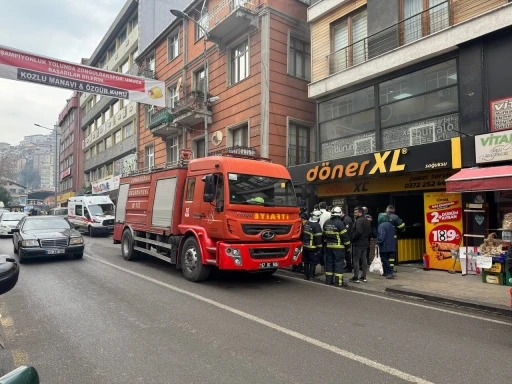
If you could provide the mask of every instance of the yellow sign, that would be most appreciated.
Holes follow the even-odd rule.
[[[445,180],[452,175],[452,172],[446,171],[429,173],[404,175],[392,177],[385,177],[369,179],[353,180],[335,183],[324,184],[318,185],[318,190],[317,194],[320,197],[351,195],[368,194],[387,193],[392,192],[445,189]]]
[[[254,219],[259,220],[289,220],[290,218],[290,214],[282,213],[254,213]]]
[[[75,196],[75,192],[72,191],[61,195],[59,195],[57,197],[57,201],[59,202],[63,202],[67,201],[70,197],[74,197]]]
[[[373,153],[373,159],[360,162],[362,163],[352,162],[345,166],[341,164],[331,167],[329,162],[323,162],[321,166],[316,166],[308,171],[306,174],[306,179],[308,182],[312,182],[316,180],[323,181],[330,179],[340,179],[346,177],[350,177],[366,175],[373,175],[377,173],[381,174],[402,171],[405,169],[405,164],[400,163],[400,159],[401,155],[406,155],[408,152],[407,148],[392,150],[379,153]],[[365,171],[369,169],[369,173]]]
[[[452,251],[457,252],[462,244],[462,197],[460,193],[452,193],[437,192],[433,193],[424,193],[425,232],[426,251],[429,256],[429,265],[431,269],[448,270],[454,269],[461,272],[460,262],[454,263],[454,255]]]

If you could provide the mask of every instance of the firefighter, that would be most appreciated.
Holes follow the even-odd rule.
[[[323,230],[323,235],[326,246],[326,261],[325,266],[326,284],[334,284],[340,286],[347,286],[347,283],[343,279],[343,272],[345,261],[345,248],[350,245],[350,241],[348,232],[341,218],[342,212],[341,207],[336,207],[332,209],[331,218],[324,223]]]
[[[322,229],[320,226],[319,221],[321,213],[320,211],[313,211],[309,220],[303,226],[302,236],[303,250],[303,260],[305,279],[308,280],[315,277],[316,265],[319,263],[322,251],[323,244],[322,239]]]
[[[389,205],[386,209],[386,213],[388,217],[388,220],[392,223],[395,228],[395,233],[394,237],[396,241],[397,238],[397,233],[401,233],[405,232],[406,228],[405,229],[405,224],[399,216],[395,214],[395,208],[393,205]],[[390,265],[394,272],[398,272],[397,271],[395,267],[395,258],[397,254],[396,252],[392,257],[389,258],[389,261]]]

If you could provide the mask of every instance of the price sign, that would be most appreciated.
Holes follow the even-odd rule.
[[[455,227],[451,225],[440,225],[430,232],[429,239],[430,244],[437,243],[444,243],[459,244],[461,239],[461,232]]]

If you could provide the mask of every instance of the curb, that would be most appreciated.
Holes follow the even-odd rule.
[[[401,285],[396,286],[386,287],[385,292],[395,294],[412,297],[420,298],[429,301],[439,303],[456,305],[461,307],[496,313],[510,317],[512,317],[512,308],[506,306],[483,303],[478,301],[466,300],[457,298],[422,292],[404,288]]]

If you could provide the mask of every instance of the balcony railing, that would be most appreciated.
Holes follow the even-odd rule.
[[[407,18],[398,23],[354,43],[343,48],[328,55],[329,67],[329,74],[333,74],[355,65],[360,64],[370,59],[386,53],[396,48],[413,42],[424,37],[440,31],[447,28],[451,25],[451,16],[450,1],[445,1],[422,12]]]
[[[311,151],[307,148],[303,148],[301,147],[297,148],[296,146],[290,146],[288,149],[288,153],[287,166],[295,166],[299,165],[306,164],[317,161],[316,154],[315,152]]]
[[[144,68],[140,68],[139,71],[138,75],[149,79],[156,79],[156,72],[153,70]]]
[[[148,126],[151,129],[159,126],[163,124],[167,124],[172,122],[173,120],[173,116],[170,109],[168,108],[164,108],[150,115],[150,120]]]
[[[239,146],[231,146],[233,147],[229,147],[214,151],[209,151],[209,156],[221,156],[236,155],[238,156],[251,158],[257,156],[256,150],[255,149],[251,147]]]
[[[204,97],[204,92],[196,90],[186,97],[176,101],[174,108],[171,110],[174,121],[179,122],[184,125],[189,126],[196,124],[204,120],[204,114],[211,116],[211,108],[208,102],[205,102]]]
[[[225,19],[234,11],[238,9],[246,10],[253,13],[256,9],[256,5],[244,0],[225,0],[216,5],[208,15],[207,29],[210,30],[218,24]]]

